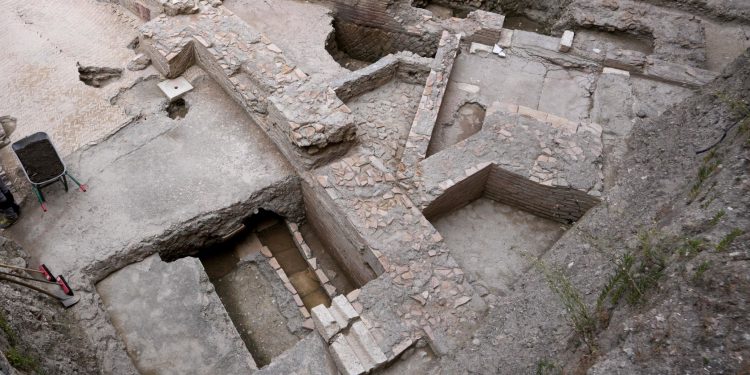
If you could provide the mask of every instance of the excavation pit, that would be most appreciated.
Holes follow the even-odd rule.
[[[388,28],[386,24],[381,27],[374,27],[336,19],[333,23],[334,30],[329,36],[326,42],[326,49],[335,61],[348,70],[359,70],[390,54],[394,54],[401,51],[409,51],[424,57],[434,57],[438,47],[438,37],[420,33],[410,33],[399,27]]]
[[[482,197],[460,208],[433,220],[432,223],[444,238],[448,247],[455,250],[451,254],[467,273],[471,273],[495,293],[507,293],[517,278],[532,266],[532,260],[544,254],[562,235],[565,229],[561,224],[548,219],[539,217],[488,198]]]
[[[229,241],[201,251],[198,255],[228,314],[238,331],[242,340],[259,367],[267,365],[272,359],[291,347],[298,341],[304,332],[301,328],[302,317],[291,295],[276,274],[274,270],[260,253],[254,233],[244,233]]]
[[[481,130],[485,116],[486,110],[482,105],[472,102],[468,102],[461,105],[455,113],[451,122],[445,122],[436,124],[427,151],[427,157],[463,140],[468,138]]]
[[[188,103],[182,98],[178,98],[167,105],[165,109],[169,118],[177,120],[184,118],[188,114],[189,107]]]

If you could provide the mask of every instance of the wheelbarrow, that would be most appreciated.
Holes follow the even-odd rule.
[[[81,184],[71,175],[67,171],[66,167],[54,145],[52,143],[49,136],[44,132],[37,132],[26,137],[12,144],[12,148],[27,178],[32,185],[32,189],[40,204],[43,211],[47,211],[46,202],[41,190],[42,188],[57,182],[61,182],[66,192],[68,191],[68,178],[74,182],[82,192],[87,191],[87,185]]]

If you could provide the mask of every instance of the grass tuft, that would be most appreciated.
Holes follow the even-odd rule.
[[[594,315],[585,303],[581,294],[572,284],[566,276],[559,270],[550,268],[541,261],[535,263],[544,275],[548,285],[552,291],[560,300],[563,304],[567,312],[567,317],[578,337],[584,342],[591,353],[597,352],[597,346],[595,340],[595,336],[597,325]]]
[[[616,263],[616,270],[605,285],[597,300],[597,311],[603,309],[607,300],[614,307],[623,299],[630,305],[636,305],[643,302],[648,291],[656,286],[659,280],[663,277],[667,262],[667,255],[651,231],[640,236],[640,244],[636,250],[624,254]],[[687,241],[688,245],[698,248],[699,243]]]
[[[25,354],[19,351],[16,346],[10,348],[5,354],[7,359],[11,366],[19,370],[30,372],[38,372],[39,364],[34,357]]]
[[[726,212],[722,209],[716,213],[708,223],[710,227],[713,227],[717,225],[720,221],[726,214]]]
[[[744,233],[742,229],[735,228],[722,239],[716,246],[716,251],[721,252],[725,251],[732,243],[735,239]]]
[[[535,375],[555,375],[562,374],[562,371],[552,362],[546,359],[540,359],[537,363]]]
[[[694,281],[698,281],[702,279],[705,272],[709,269],[711,265],[711,261],[704,261],[697,267],[694,276],[693,274],[693,279]]]

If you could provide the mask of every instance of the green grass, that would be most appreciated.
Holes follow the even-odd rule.
[[[721,252],[725,251],[732,243],[735,239],[744,233],[742,229],[735,228],[722,239],[716,246],[716,251]]]
[[[597,299],[597,311],[603,310],[608,301],[612,307],[617,306],[624,299],[630,306],[637,305],[645,301],[648,291],[656,287],[659,281],[664,275],[664,271],[667,266],[667,253],[663,248],[661,238],[656,238],[653,232],[648,232],[640,235],[640,242],[636,250],[625,253],[616,263],[616,270],[605,285]],[[699,248],[703,244],[687,240],[686,245],[688,249]]]
[[[595,353],[597,349],[595,337],[597,326],[596,320],[593,313],[585,303],[581,294],[571,283],[567,277],[559,270],[549,268],[540,260],[535,263],[544,275],[548,285],[554,294],[557,296],[564,306],[567,312],[567,317],[578,337],[587,347],[591,353]]]
[[[12,346],[16,345],[17,341],[17,337],[12,327],[10,326],[2,312],[0,312],[0,329],[5,335],[8,340],[10,345]]]
[[[691,201],[695,199],[700,194],[702,186],[706,181],[718,168],[721,163],[720,159],[718,157],[715,149],[710,151],[708,155],[704,157],[702,165],[699,168],[696,180],[692,186],[689,195]]]
[[[19,351],[17,347],[13,346],[5,354],[7,359],[11,366],[17,369],[25,371],[31,371],[38,372],[39,365],[37,361],[33,356],[25,354]]]
[[[562,374],[562,371],[552,362],[546,359],[542,359],[537,362],[537,365],[535,375],[555,375]]]
[[[698,281],[702,279],[705,272],[709,269],[711,265],[711,261],[704,261],[697,267],[694,276],[693,274],[693,279],[694,281]]]
[[[10,364],[10,365],[19,370],[27,372],[33,372],[39,374],[43,373],[40,368],[38,360],[32,355],[23,353],[20,347],[18,337],[14,329],[10,325],[2,312],[0,312],[0,330],[6,337],[10,346],[10,347],[5,353],[6,358]]]
[[[682,246],[679,250],[679,254],[685,257],[690,257],[694,256],[708,248],[708,242],[702,239],[698,238],[686,238]]]
[[[717,225],[720,221],[726,214],[726,212],[722,209],[716,213],[708,223],[710,227],[713,227]]]

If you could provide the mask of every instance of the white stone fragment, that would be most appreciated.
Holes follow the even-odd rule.
[[[496,44],[495,44],[493,48],[493,53],[503,58],[507,57],[504,51],[503,48]]]
[[[615,74],[627,76],[630,76],[630,73],[627,71],[619,69],[607,67],[604,67],[603,70],[603,74]]]
[[[573,31],[569,30],[565,30],[560,40],[559,49],[560,52],[567,52],[572,48],[574,36],[575,34]]]
[[[480,52],[488,54],[492,53],[494,47],[483,44],[472,42],[470,48],[470,52],[471,54],[475,54],[478,52]]]
[[[174,79],[168,80],[163,81],[157,84],[157,85],[170,101],[174,101],[193,89],[193,86],[183,77],[181,76]]]
[[[506,29],[504,27],[501,31],[500,38],[497,43],[497,45],[503,48],[510,48],[512,44],[513,33],[513,29]]]
[[[319,333],[325,341],[331,341],[329,340],[341,330],[336,320],[326,307],[322,304],[315,307],[311,310],[311,316]]]
[[[356,321],[345,335],[346,339],[355,354],[365,370],[368,371],[379,366],[387,361],[386,356],[377,344],[374,338],[369,331],[361,321]]]

